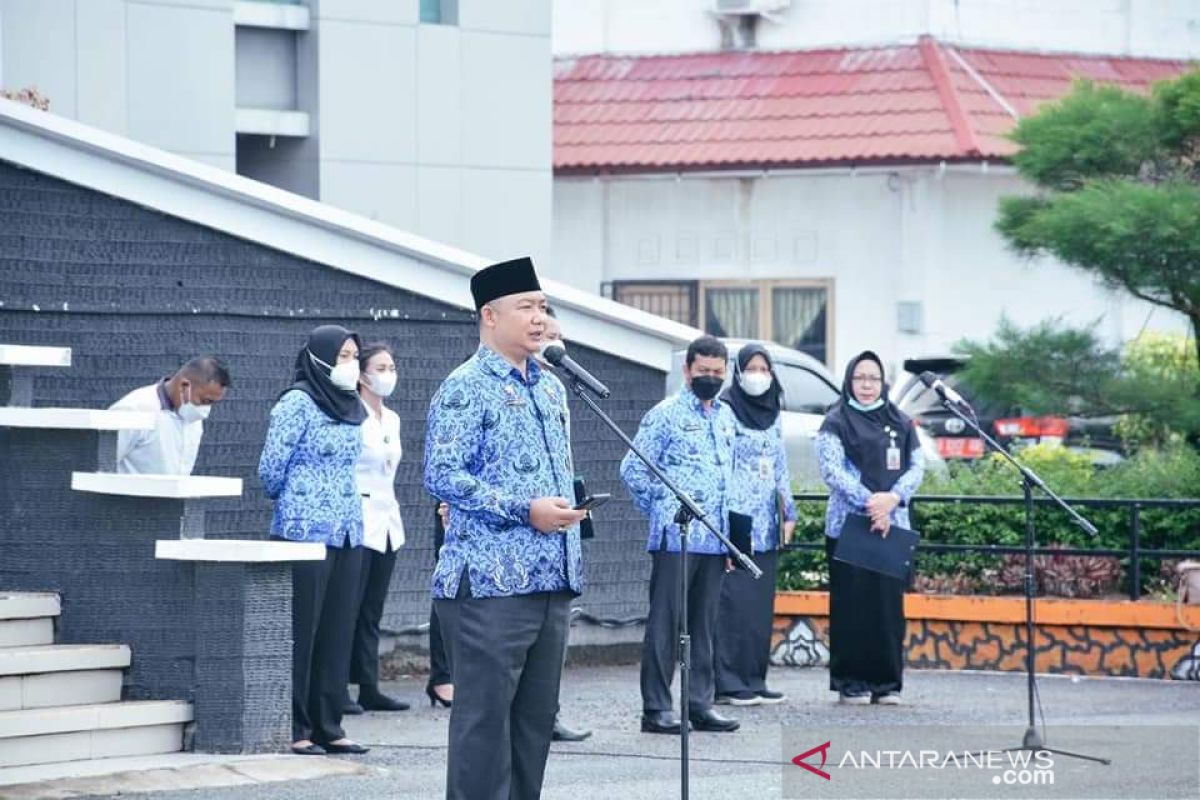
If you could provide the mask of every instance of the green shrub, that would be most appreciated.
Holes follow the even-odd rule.
[[[912,522],[925,541],[949,544],[1020,546],[1024,543],[1024,514],[1022,505],[922,502],[922,495],[989,496],[1021,497],[1020,476],[997,454],[973,463],[952,463],[945,475],[928,475],[913,504]],[[1200,498],[1200,453],[1184,444],[1157,450],[1143,450],[1115,467],[1098,470],[1086,458],[1061,447],[1037,446],[1022,450],[1019,457],[1063,497],[1109,499]],[[983,594],[1009,593],[1020,590],[1002,577],[1013,573],[1013,557],[981,554],[924,554],[919,557],[913,586],[919,591],[950,591]],[[1034,516],[1038,546],[1128,550],[1132,519],[1128,508],[1079,507],[1080,512],[1097,526],[1099,533],[1094,539],[1081,530],[1059,508],[1038,504]],[[1200,551],[1200,508],[1141,510],[1141,548]],[[1097,561],[1091,557],[1055,556],[1056,580],[1038,583],[1054,594],[1080,596],[1113,590],[1110,580],[1096,580]],[[823,550],[791,550],[781,560],[778,584],[779,589],[826,589],[828,571]],[[823,543],[825,503],[812,501],[798,504],[797,542]],[[1157,559],[1142,559],[1143,589],[1157,590],[1162,567]],[[1116,589],[1128,593],[1124,570]],[[1127,569],[1128,557],[1119,560]]]

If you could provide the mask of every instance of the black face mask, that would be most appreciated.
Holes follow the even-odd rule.
[[[718,377],[705,375],[692,378],[691,385],[692,392],[702,401],[709,401],[716,397],[720,390],[723,384],[723,379]]]

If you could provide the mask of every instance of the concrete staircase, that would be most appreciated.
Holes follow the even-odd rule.
[[[57,594],[0,593],[0,768],[80,760],[177,752],[183,749],[184,726],[193,720],[192,704],[180,701],[120,701],[123,672],[130,664],[131,650],[123,645],[75,645],[54,643],[54,621],[62,609]]]

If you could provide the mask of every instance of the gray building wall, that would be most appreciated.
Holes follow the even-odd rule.
[[[235,0],[0,0],[0,89],[36,88],[51,101],[51,112],[269,183],[463,249],[499,258],[526,253],[547,262],[551,252],[551,0],[457,0],[456,24],[421,24],[418,0],[309,0],[309,29],[296,31],[235,25]],[[307,113],[309,129],[307,136],[271,136],[237,129],[239,107]]]
[[[397,630],[427,618],[433,503],[421,486],[424,422],[430,396],[447,373],[474,350],[478,330],[471,314],[413,293],[354,276],[0,162],[0,343],[72,347],[73,367],[36,372],[34,405],[103,408],[131,389],[165,376],[191,355],[209,351],[227,359],[233,373],[234,387],[209,420],[195,473],[243,478],[243,498],[209,500],[204,507],[210,537],[263,538],[267,534],[271,510],[255,474],[270,408],[290,380],[293,361],[310,328],[333,321],[359,331],[366,340],[385,339],[396,347],[402,383],[390,404],[401,415],[404,455],[396,481],[409,539],[399,557],[384,625]],[[582,405],[572,400],[575,458],[592,491],[613,493],[615,499],[600,512],[597,539],[584,545],[589,587],[577,603],[593,615],[614,618],[644,613],[648,560],[644,554],[645,524],[619,483],[616,466],[625,449]],[[581,346],[577,357],[606,380],[614,395],[605,405],[628,434],[663,393],[663,373]],[[104,540],[129,517],[106,512],[114,498],[69,492],[69,471],[95,469],[69,455],[40,462],[25,484],[51,489],[72,508],[69,530]],[[3,538],[38,550],[52,570],[53,549],[39,544],[61,534],[65,520],[29,514],[25,529],[6,528]],[[152,552],[128,553],[130,577],[151,571]],[[140,625],[144,607],[134,603],[120,610],[127,625]],[[375,321],[370,308],[396,308],[404,321]],[[175,537],[177,528],[162,522],[161,538]],[[0,564],[0,589],[11,587]],[[136,519],[131,525],[160,524]]]

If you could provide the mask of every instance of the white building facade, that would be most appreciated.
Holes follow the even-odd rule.
[[[0,89],[35,88],[50,101],[51,112],[268,183],[464,249],[498,258],[527,253],[544,262],[549,256],[551,196],[551,0],[310,0],[259,2],[232,0],[0,0]]]

